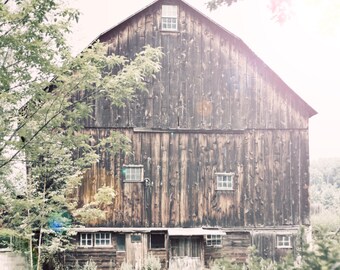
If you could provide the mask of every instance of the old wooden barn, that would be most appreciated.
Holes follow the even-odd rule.
[[[308,121],[316,112],[238,38],[181,0],[158,0],[101,35],[98,40],[108,44],[110,53],[132,57],[146,45],[163,48],[162,71],[148,84],[148,92],[138,92],[134,101],[127,103],[124,108],[114,108],[104,99],[96,100],[93,117],[86,122],[85,131],[98,140],[109,136],[112,131],[120,131],[131,140],[133,155],[102,155],[99,162],[89,169],[78,192],[81,203],[89,203],[99,188],[104,185],[112,186],[117,191],[113,206],[108,212],[106,221],[90,224],[85,228],[77,228],[76,250],[65,257],[65,263],[72,264],[77,260],[80,264],[91,258],[96,261],[100,269],[118,269],[123,261],[139,266],[149,254],[160,257],[164,268],[175,269],[201,269],[214,259],[224,257],[239,261],[245,260],[249,246],[255,245],[263,257],[276,259],[290,251],[294,252],[299,226],[309,226],[309,150]]]

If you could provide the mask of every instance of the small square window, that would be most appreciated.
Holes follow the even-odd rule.
[[[163,5],[162,8],[162,17],[161,26],[162,30],[171,31],[177,31],[178,25],[177,27],[178,21],[178,7],[174,5]]]
[[[150,248],[153,249],[161,249],[165,248],[165,235],[160,233],[152,233],[150,236]]]
[[[81,233],[80,236],[80,246],[93,246],[92,238],[93,240],[93,238],[91,233]]]
[[[277,235],[277,248],[289,248],[293,247],[291,245],[291,236],[289,235]]]
[[[222,247],[222,236],[220,235],[207,235],[206,238],[206,244],[207,246],[218,247]]]
[[[141,242],[141,235],[139,234],[132,234],[131,237],[131,242],[134,243]]]
[[[125,165],[123,168],[124,183],[125,182],[142,182],[143,180],[143,165]]]
[[[234,177],[234,173],[217,173],[217,190],[233,190],[234,186],[233,179]]]
[[[95,236],[95,246],[110,246],[111,244],[111,234],[109,233],[96,233]]]
[[[117,251],[125,251],[125,234],[119,234],[116,236],[117,246]]]

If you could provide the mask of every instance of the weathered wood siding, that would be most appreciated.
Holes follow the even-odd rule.
[[[147,92],[137,92],[135,100],[120,108],[112,107],[106,99],[99,99],[94,102],[93,116],[86,121],[85,130],[98,140],[109,135],[112,130],[120,130],[132,140],[132,155],[119,154],[111,156],[100,151],[100,161],[89,169],[79,190],[80,203],[88,203],[100,186],[113,186],[118,194],[102,225],[115,226],[247,226],[270,226],[300,224],[309,224],[308,186],[309,182],[308,121],[312,109],[296,95],[260,60],[236,37],[212,23],[182,2],[173,0],[165,2],[179,5],[179,29],[175,32],[160,31],[161,1],[157,2],[100,37],[109,47],[108,52],[131,57],[145,45],[161,46],[164,53],[161,72],[149,82]],[[149,183],[124,183],[121,174],[123,164],[143,164],[145,178],[151,179]],[[235,172],[235,188],[231,191],[216,191],[216,176],[217,172]]]
[[[245,262],[249,254],[249,248],[251,245],[251,236],[249,232],[231,232],[222,237],[222,247],[217,247],[205,246],[205,262],[207,267],[211,261],[222,258],[226,258],[231,261],[238,262]]]
[[[269,130],[265,132],[256,130],[234,133],[223,132],[217,133],[203,132],[195,133],[175,131],[167,132],[135,132],[131,129],[120,129],[132,142],[132,155],[117,154],[113,157],[101,151],[100,161],[85,174],[83,184],[78,190],[81,203],[89,202],[99,187],[105,185],[114,186],[117,195],[103,225],[114,226],[203,226],[247,226],[307,224],[309,217],[308,188],[308,151],[307,140],[308,134],[306,130]],[[151,182],[129,183],[123,182],[122,172],[123,164],[142,164],[144,168],[144,178],[149,178]],[[216,172],[235,172],[234,191],[216,191]],[[85,131],[90,133],[97,141],[110,135],[110,129],[89,129]]]
[[[293,254],[295,256],[297,252],[297,246],[298,248],[297,239],[297,235],[298,237],[297,231],[291,234],[292,248],[277,248],[276,238],[278,234],[283,233],[281,232],[285,230],[279,231],[271,230],[273,231],[261,232],[257,232],[253,233],[252,238],[253,244],[256,248],[259,255],[264,258],[267,258],[278,261],[283,258],[289,254]]]
[[[227,129],[308,128],[308,112],[303,101],[296,96],[285,84],[236,37],[204,19],[180,1],[173,1],[179,5],[179,30],[176,32],[160,31],[161,2],[152,6],[100,37],[100,41],[108,43],[110,53],[114,53],[132,57],[147,44],[157,47],[161,46],[164,53],[162,61],[162,69],[155,79],[150,82],[147,92],[139,93],[134,102],[129,102],[125,108],[112,108],[105,99],[97,100],[92,118],[88,120],[87,125],[93,127],[139,127],[162,128],[219,129]]]
[[[107,248],[78,248],[72,251],[68,251],[65,255],[64,260],[64,265],[72,269],[77,269],[76,265],[80,266],[84,266],[87,262],[94,261],[99,268],[99,269],[104,270],[111,270],[116,269],[115,267],[116,255],[116,251],[111,247]]]

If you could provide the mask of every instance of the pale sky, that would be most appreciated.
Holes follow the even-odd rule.
[[[319,113],[310,119],[310,156],[312,160],[322,157],[340,157],[340,122],[337,118],[340,114],[340,18],[336,15],[340,13],[340,0],[293,0],[293,17],[282,26],[271,19],[271,14],[267,8],[268,0],[241,0],[230,7],[224,7],[210,13],[205,7],[206,0],[186,0],[186,2],[206,15],[240,38],[268,65],[299,95]],[[129,16],[153,2],[153,0],[126,0],[122,1],[112,0],[69,0],[73,6],[79,9],[82,13],[79,24],[75,26],[72,38],[72,43],[78,50],[86,46],[101,33],[124,20]]]

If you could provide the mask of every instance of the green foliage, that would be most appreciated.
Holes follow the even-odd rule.
[[[84,270],[97,270],[97,266],[95,262],[91,260],[87,262],[86,262],[83,268],[81,269]]]
[[[340,189],[340,159],[338,158],[325,158],[323,159],[314,160],[311,162],[310,171],[310,182],[312,185],[325,184],[330,184],[335,186]]]
[[[279,263],[268,259],[266,260],[258,256],[255,246],[251,248],[246,265],[241,265],[235,264],[225,258],[216,260],[210,264],[210,270],[217,270],[232,269],[239,270],[243,269],[260,270],[307,270],[314,269],[327,270],[329,269],[340,270],[340,235],[335,233],[330,234],[321,229],[314,232],[313,243],[307,244],[303,242],[301,247],[299,249],[297,258],[294,258],[291,254],[284,258]],[[303,238],[304,233],[302,230],[301,237]]]
[[[77,57],[72,57],[65,39],[71,22],[78,19],[79,12],[66,8],[60,0],[14,0],[0,2],[0,183],[0,203],[1,227],[14,230],[22,239],[28,239],[30,246],[30,264],[33,269],[33,254],[37,257],[36,269],[41,269],[44,260],[50,261],[49,255],[53,256],[67,246],[70,235],[55,228],[71,225],[74,219],[64,217],[63,212],[78,215],[85,220],[93,220],[94,216],[105,216],[105,207],[111,203],[115,192],[109,187],[101,187],[91,203],[83,207],[87,210],[87,218],[83,217],[74,210],[77,204],[76,196],[72,196],[80,183],[82,174],[94,163],[99,161],[103,153],[113,155],[119,151],[129,152],[129,140],[120,134],[113,133],[101,142],[95,142],[93,138],[83,130],[83,122],[92,115],[92,103],[99,98],[110,100],[112,105],[123,106],[125,102],[134,98],[135,92],[145,89],[147,82],[160,67],[161,50],[147,46],[131,60],[121,56],[107,55],[107,45],[98,43],[94,43]]]
[[[115,192],[113,188],[104,186],[104,187],[99,188],[97,193],[95,194],[94,199],[93,201],[89,203],[84,205],[83,207],[75,209],[73,212],[74,216],[76,217],[78,221],[80,221],[84,223],[90,223],[97,220],[104,220],[105,218],[105,211],[103,211],[106,207],[112,204],[115,196]]]
[[[148,255],[144,262],[144,264],[142,268],[144,270],[160,270],[161,268],[161,263],[159,258],[151,255]]]
[[[120,270],[133,270],[133,266],[130,264],[126,262],[123,262],[121,265]]]
[[[311,245],[306,247],[301,253],[302,260],[299,269],[307,270],[308,269],[329,269],[340,270],[340,238],[339,234],[330,234],[325,232],[321,230],[322,231],[314,231],[314,240],[315,242]]]
[[[264,259],[258,255],[257,251],[255,247],[251,247],[249,251],[249,257],[247,261],[247,269],[262,270],[279,270],[284,269],[281,264],[285,264],[285,262],[284,261],[280,263],[274,261],[270,259]]]
[[[159,258],[155,256],[151,255],[148,255],[145,259],[142,265],[138,267],[136,267],[136,270],[138,269],[143,270],[161,270],[162,268],[162,266]],[[120,270],[131,270],[135,269],[130,263],[124,262],[121,265]]]
[[[242,270],[246,268],[244,267],[246,266],[234,263],[233,263],[229,260],[226,258],[220,258],[222,259],[217,259],[211,262],[209,265],[210,268],[208,269],[215,270]]]

